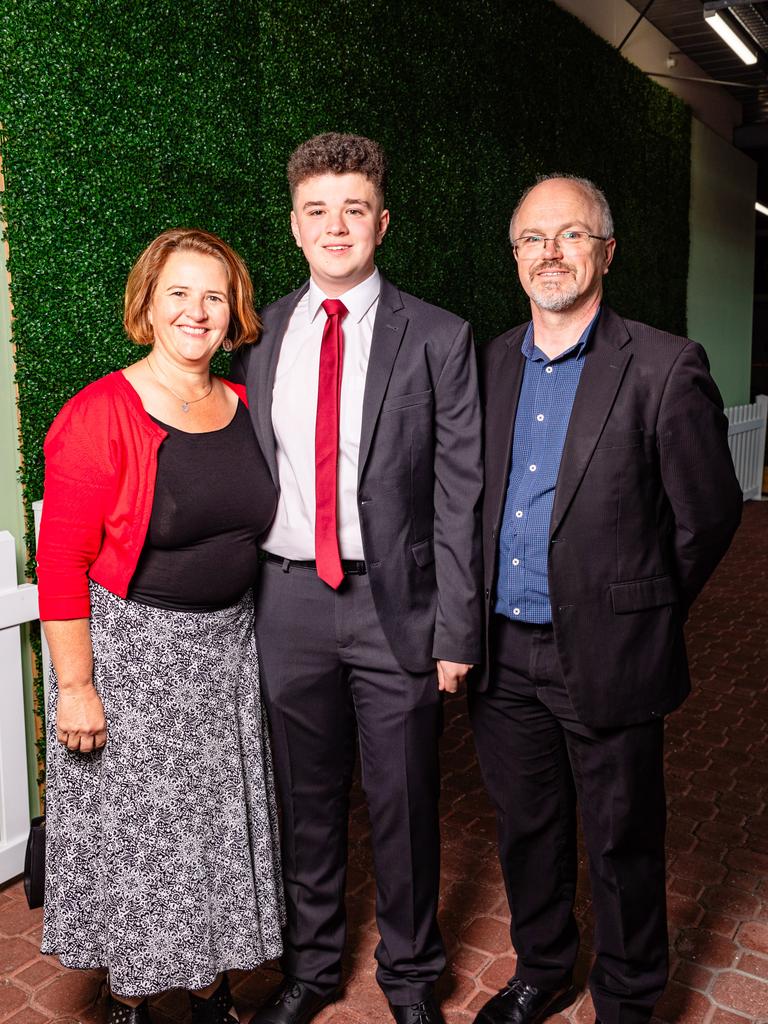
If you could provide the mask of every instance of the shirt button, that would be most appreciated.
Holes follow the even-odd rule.
[[[512,561],[512,565],[515,566],[519,565],[519,559],[517,558],[513,558]]]
[[[538,467],[534,464],[529,465],[529,469],[531,472],[535,472],[537,468]]]
[[[551,366],[547,366],[545,369],[545,372],[549,374],[550,374],[553,372],[553,368]]]
[[[516,517],[518,518],[522,518],[523,514],[522,510],[517,510],[515,514]]]
[[[515,608],[513,609],[513,613],[515,616],[519,616],[520,614],[520,610],[519,608]]]
[[[542,422],[544,419],[544,415],[542,414],[538,414],[536,417],[536,418],[538,422]]]

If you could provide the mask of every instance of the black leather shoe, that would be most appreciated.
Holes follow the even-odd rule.
[[[233,1020],[229,1013],[233,1004],[229,987],[227,976],[223,975],[220,984],[216,989],[207,999],[190,992],[191,1017],[192,1024],[227,1024]]]
[[[326,1006],[336,1000],[339,994],[337,989],[325,994],[320,994],[308,988],[305,984],[294,978],[286,978],[265,1004],[259,1009],[251,1020],[251,1024],[306,1024]]]
[[[540,1024],[550,1016],[564,1009],[574,1002],[579,990],[573,986],[565,986],[558,989],[541,989],[527,984],[515,977],[510,980],[507,986],[488,1001],[475,1018],[474,1024]]]
[[[397,1024],[445,1024],[444,1018],[439,1008],[431,997],[423,1001],[409,1005],[395,1005],[390,1003],[390,1010]]]
[[[150,1024],[150,1019],[146,998],[134,1008],[116,999],[110,994],[108,998],[108,1013],[107,1024]]]

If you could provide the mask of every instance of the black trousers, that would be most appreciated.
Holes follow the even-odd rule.
[[[439,885],[438,744],[442,710],[434,671],[418,676],[404,671],[395,660],[379,624],[367,576],[347,576],[336,593],[318,579],[313,569],[291,567],[286,573],[278,563],[262,565],[256,619],[262,685],[269,717],[277,782],[283,814],[283,865],[288,914],[283,969],[320,993],[339,986],[345,930],[344,894],[347,858],[348,797],[358,743],[363,786],[369,810],[377,890],[376,912],[380,938],[375,955],[378,963],[377,980],[392,1004],[408,1005],[428,997],[446,962],[436,918]]]
[[[538,987],[553,988],[569,981],[577,955],[579,938],[573,910],[577,874],[576,805],[578,801],[592,887],[595,960],[589,980],[597,1015],[604,1024],[643,1024],[651,1019],[653,1006],[665,987],[668,970],[664,842],[666,813],[663,771],[663,722],[655,721],[619,729],[593,730],[577,720],[564,683],[551,627],[539,627],[494,617],[494,660],[488,692],[471,697],[470,711],[483,778],[497,810],[499,851],[512,918],[511,935],[518,957],[517,976]]]

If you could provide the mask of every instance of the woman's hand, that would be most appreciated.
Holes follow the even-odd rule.
[[[68,750],[89,753],[104,746],[107,738],[107,726],[102,702],[92,682],[77,686],[71,686],[59,691],[56,727],[58,740],[67,746]]]
[[[88,618],[72,620],[50,620],[42,622],[49,647],[58,685],[57,739],[71,750],[88,753],[105,745],[107,736],[104,709],[100,698],[93,684],[93,655]]]

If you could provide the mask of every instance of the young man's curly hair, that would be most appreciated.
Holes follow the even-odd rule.
[[[384,151],[378,143],[365,137],[352,134],[329,132],[312,137],[294,150],[288,161],[287,176],[292,198],[299,184],[308,178],[325,174],[341,174],[359,173],[371,182],[383,204],[385,190],[387,167]]]

